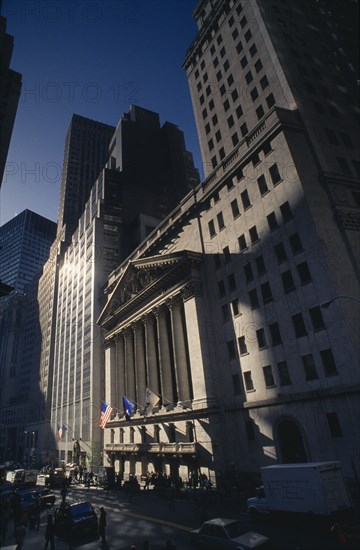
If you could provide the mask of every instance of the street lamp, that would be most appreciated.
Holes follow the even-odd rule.
[[[340,298],[349,299],[360,303],[360,299],[356,298],[352,296],[346,295],[337,295],[331,299],[320,304],[320,307],[325,309],[329,307],[334,301]]]

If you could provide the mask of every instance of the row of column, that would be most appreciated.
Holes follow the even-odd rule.
[[[148,314],[118,333],[106,351],[106,393],[107,399],[121,410],[121,398],[123,394],[140,405],[145,405],[145,396],[146,386],[162,397],[163,404],[187,401],[193,397],[187,342],[183,301],[179,296],[158,307]]]

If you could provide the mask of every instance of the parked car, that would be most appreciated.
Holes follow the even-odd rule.
[[[207,549],[214,549],[218,550],[227,549],[250,550],[254,549],[259,550],[263,550],[270,549],[270,542],[268,538],[258,533],[252,531],[248,531],[238,520],[223,518],[215,518],[207,521],[198,529],[191,531],[191,539],[192,543],[200,548]]]
[[[82,502],[70,505],[67,503],[63,503],[55,511],[55,533],[60,537],[72,538],[84,536],[85,537],[98,537],[98,519],[94,509],[90,502]]]
[[[45,508],[49,506],[53,506],[55,502],[56,498],[56,495],[48,488],[41,488],[43,489],[38,489],[37,492],[39,496],[41,505],[41,507]]]

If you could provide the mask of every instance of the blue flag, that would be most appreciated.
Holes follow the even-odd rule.
[[[129,399],[124,396],[123,397],[123,406],[125,414],[126,420],[131,420],[131,416],[134,410],[135,406],[136,405],[129,400]]]

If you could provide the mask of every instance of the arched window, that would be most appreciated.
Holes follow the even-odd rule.
[[[279,457],[283,463],[291,463],[308,462],[308,458],[304,442],[303,435],[299,426],[295,421],[290,418],[282,418],[277,424],[276,429]]]

